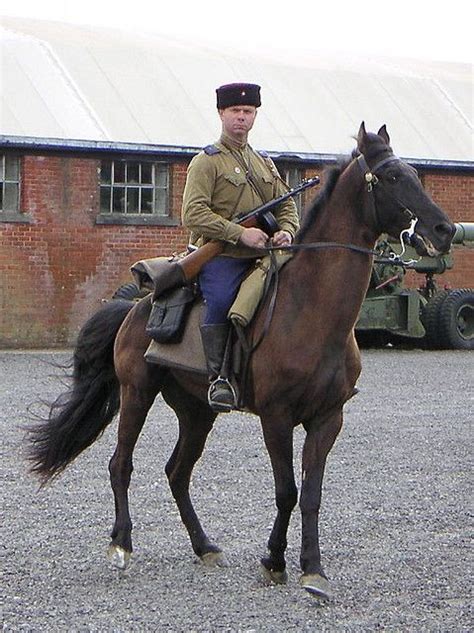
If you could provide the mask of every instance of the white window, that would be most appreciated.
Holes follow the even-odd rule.
[[[111,214],[169,216],[169,165],[165,163],[158,163],[114,160],[112,161],[101,161],[100,176],[100,213],[104,215]]]
[[[16,156],[6,154],[0,156],[0,212],[11,213],[19,213],[20,183],[20,159]]]
[[[290,188],[293,188],[300,184],[304,178],[303,177],[303,171],[300,167],[290,166],[280,166],[279,168],[280,174],[286,182]],[[302,194],[298,194],[298,195],[292,198],[295,202],[299,213],[301,216],[302,208]]]

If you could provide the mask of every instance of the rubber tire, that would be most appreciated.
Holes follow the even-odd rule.
[[[426,334],[424,338],[425,346],[429,349],[441,349],[443,346],[443,342],[440,337],[439,333],[440,329],[439,320],[440,322],[440,308],[450,292],[446,290],[442,290],[432,297],[428,302],[423,309],[421,317],[422,323],[426,331]]]
[[[439,337],[445,349],[474,350],[474,290],[467,288],[461,289],[452,289],[442,303],[439,309]]]
[[[390,333],[379,330],[364,330],[360,331],[356,330],[355,333],[357,343],[360,349],[368,349],[383,348],[393,341]]]
[[[128,300],[132,301],[134,300],[138,300],[149,294],[149,290],[140,290],[138,286],[135,283],[131,282],[122,285],[115,291],[112,297],[113,300],[118,299]]]

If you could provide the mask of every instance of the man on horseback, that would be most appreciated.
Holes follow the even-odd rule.
[[[193,158],[188,168],[183,200],[182,217],[183,223],[191,232],[190,244],[198,247],[210,240],[225,241],[225,249],[222,255],[214,258],[202,268],[198,281],[206,304],[206,313],[201,332],[210,378],[209,403],[217,410],[231,410],[235,405],[233,391],[222,368],[230,327],[227,315],[245,275],[270,238],[264,231],[256,227],[246,228],[232,221],[239,213],[248,212],[288,191],[288,186],[281,178],[272,160],[263,152],[254,152],[247,140],[261,103],[259,85],[238,83],[221,86],[217,90],[217,108],[222,124],[222,132],[219,141],[207,147]],[[281,204],[274,213],[280,228],[272,237],[272,245],[283,246],[291,243],[299,226],[299,220],[296,205],[291,198]]]

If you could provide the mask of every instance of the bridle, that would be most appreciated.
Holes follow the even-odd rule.
[[[371,169],[369,166],[363,154],[359,153],[356,160],[364,176],[364,179],[367,184],[367,191],[370,195],[371,205],[375,226],[382,232],[377,205],[374,193],[374,187],[379,186],[384,187],[383,183],[376,173],[389,162],[403,162],[398,156],[391,155],[379,161]],[[394,263],[407,266],[411,265],[419,260],[412,260],[404,261],[401,259],[406,250],[406,243],[410,241],[415,232],[414,228],[419,219],[416,216],[401,200],[385,189],[385,194],[396,202],[407,216],[410,221],[410,226],[400,232],[399,238],[402,251],[398,254],[394,253],[389,254],[389,259]]]
[[[320,242],[292,244],[285,246],[275,246],[267,245],[263,249],[271,254],[275,251],[288,252],[294,252],[306,250],[317,250],[338,248],[375,256],[374,263],[394,264],[405,267],[411,267],[418,261],[417,259],[403,260],[402,257],[406,251],[406,243],[410,241],[415,232],[414,228],[418,220],[414,213],[401,201],[389,191],[385,190],[385,194],[394,200],[407,215],[411,225],[400,232],[399,238],[402,251],[398,254],[394,252],[383,258],[378,251],[362,247],[354,244],[334,242]],[[391,155],[377,162],[374,167],[370,168],[363,154],[359,153],[355,159],[367,184],[367,191],[370,195],[370,204],[375,225],[382,232],[374,191],[374,187],[379,186],[384,187],[383,183],[377,174],[382,167],[391,162],[398,161],[403,162],[398,156]]]
[[[403,261],[402,256],[406,252],[405,239],[409,242],[415,232],[414,228],[418,219],[412,211],[391,193],[386,191],[386,195],[394,199],[403,211],[409,213],[410,227],[402,230],[399,237],[402,250],[400,254],[390,253],[388,257],[383,257],[375,250],[348,243],[330,242],[320,242],[292,244],[285,246],[266,246],[262,249],[270,254],[270,265],[265,284],[264,296],[272,290],[262,331],[258,339],[253,345],[249,346],[242,328],[236,325],[236,330],[247,359],[245,363],[247,367],[251,355],[263,341],[269,329],[275,306],[279,282],[278,267],[276,261],[275,252],[294,252],[307,250],[342,249],[369,255],[374,257],[374,263],[388,264],[400,266],[407,268],[413,267],[417,260]],[[379,230],[381,228],[374,191],[374,187],[384,185],[376,173],[389,162],[402,161],[396,155],[391,155],[377,162],[374,167],[370,168],[363,154],[359,154],[355,159],[363,174],[364,179],[367,184],[367,191],[370,195],[371,206],[375,225]]]

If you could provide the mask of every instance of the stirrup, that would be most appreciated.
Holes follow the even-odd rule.
[[[208,404],[214,411],[221,412],[229,412],[237,408],[237,395],[234,388],[228,379],[221,376],[219,376],[211,382],[208,392]],[[233,402],[231,403],[220,402],[213,399],[213,397],[219,385],[225,385],[227,390],[232,397]]]

